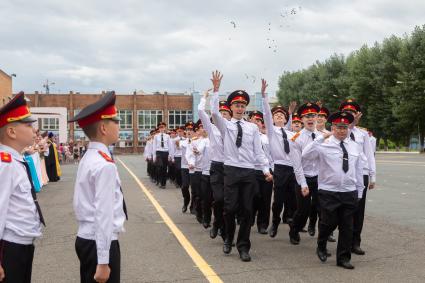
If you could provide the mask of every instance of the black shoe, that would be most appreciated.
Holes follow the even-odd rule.
[[[198,224],[202,224],[203,222],[203,221],[202,217],[198,216],[196,216],[196,220],[200,223]]]
[[[308,229],[308,234],[313,237],[315,234],[315,227],[313,226],[309,226]]]
[[[210,229],[210,237],[211,239],[215,239],[216,238],[218,233],[218,229],[214,226]]]
[[[263,227],[258,227],[258,233],[263,234],[263,235],[267,234],[267,229]]]
[[[274,238],[277,235],[278,225],[272,224],[272,225],[269,230],[269,233],[270,237]]]
[[[330,242],[336,242],[336,240],[333,235],[329,235],[327,241]]]
[[[203,222],[202,224],[205,229],[209,228],[211,226],[209,222]]]
[[[365,255],[365,251],[360,248],[360,246],[353,246],[351,251],[353,251],[351,252],[357,255]]]
[[[250,257],[249,252],[245,251],[240,251],[240,259],[244,262],[250,262],[251,260],[251,255]]]
[[[291,225],[293,222],[293,218],[287,218],[287,224]]]
[[[345,269],[354,269],[354,267],[349,261],[346,261],[342,262],[337,262],[337,266],[341,267]]]
[[[226,254],[230,254],[232,249],[232,245],[230,241],[226,240],[225,239],[223,246],[223,252]]]
[[[186,213],[187,211],[187,205],[184,205],[182,208],[182,213]]]
[[[300,242],[300,237],[299,233],[291,231],[289,233],[290,243],[294,245],[298,245]]]
[[[327,252],[328,251],[324,250],[317,248],[316,251],[316,253],[321,262],[326,262],[327,260]]]

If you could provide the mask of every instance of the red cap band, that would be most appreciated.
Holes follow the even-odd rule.
[[[82,128],[89,125],[104,119],[109,119],[113,118],[117,116],[117,109],[115,105],[111,105],[107,107],[98,112],[95,113],[85,118],[78,121],[79,126]]]

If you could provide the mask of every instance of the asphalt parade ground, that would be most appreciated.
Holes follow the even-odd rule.
[[[164,191],[152,184],[146,174],[146,165],[141,155],[117,156],[117,163],[129,213],[129,221],[125,224],[126,232],[120,236],[121,256],[121,282],[352,282],[425,282],[425,155],[413,154],[377,154],[377,188],[368,192],[365,223],[362,238],[362,247],[367,253],[363,256],[352,255],[352,262],[356,270],[345,270],[337,267],[335,259],[336,243],[329,243],[328,248],[332,255],[326,263],[321,263],[315,254],[316,238],[302,232],[300,245],[294,246],[289,243],[288,226],[281,224],[276,238],[258,234],[255,225],[251,233],[252,248],[251,252],[252,262],[242,263],[235,248],[229,256],[223,255],[221,238],[209,239],[209,232],[198,223],[193,215],[181,212],[182,200],[181,191],[169,183]],[[36,241],[36,249],[33,270],[33,282],[79,282],[79,264],[74,247],[77,227],[72,206],[73,189],[77,165],[70,164],[62,166],[63,175],[61,182],[49,184],[38,196],[47,224],[42,239]]]

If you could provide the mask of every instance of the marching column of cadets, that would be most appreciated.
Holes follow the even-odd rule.
[[[219,235],[223,241],[223,252],[228,255],[235,245],[242,261],[250,261],[251,227],[256,224],[258,233],[276,237],[280,221],[289,224],[289,242],[297,246],[301,241],[300,233],[307,224],[310,236],[314,236],[318,224],[317,256],[324,263],[331,254],[326,245],[335,228],[340,229],[336,254],[336,265],[352,270],[351,253],[363,255],[365,251],[360,247],[367,190],[375,188],[376,168],[374,155],[375,145],[371,144],[370,133],[358,126],[361,116],[361,107],[353,99],[343,102],[338,111],[330,115],[329,110],[314,103],[305,103],[294,113],[279,105],[270,109],[266,93],[267,83],[262,79],[263,110],[250,114],[249,121],[244,118],[250,95],[241,90],[232,92],[226,101],[219,101],[219,92],[222,76],[217,70],[212,77],[213,95],[210,100],[211,118],[205,111],[208,95],[206,91],[198,107],[200,120],[195,123],[189,122],[173,131],[166,133],[166,123],[160,123],[147,140],[144,156],[148,164],[147,172],[153,182],[165,190],[167,178],[181,189],[183,200],[182,213],[189,211],[206,230],[211,227],[209,235],[213,240]],[[115,92],[110,92],[97,102],[86,107],[69,122],[77,122],[90,140],[86,153],[79,164],[75,186],[74,207],[78,225],[75,247],[80,263],[80,282],[120,282],[120,249],[118,239],[128,215],[118,172],[112,155],[108,148],[118,140],[119,129]],[[42,233],[41,225],[46,225],[36,195],[35,174],[31,172],[30,165],[22,154],[25,148],[32,145],[34,136],[32,124],[34,122],[22,92],[0,108],[0,176],[3,185],[0,191],[0,282],[31,282],[34,242]],[[235,242],[236,221],[239,225],[239,231]],[[332,132],[325,128],[326,121],[331,124]]]
[[[223,243],[223,253],[230,254],[235,243],[242,261],[250,261],[250,230],[255,224],[258,232],[276,238],[281,221],[289,225],[288,239],[292,245],[301,244],[301,233],[307,232],[310,237],[317,235],[317,256],[323,263],[332,255],[326,242],[335,242],[333,235],[335,228],[339,229],[336,257],[337,266],[352,270],[351,253],[364,256],[365,252],[360,246],[364,219],[367,190],[374,188],[376,179],[375,150],[376,146],[370,132],[358,126],[361,116],[361,108],[354,100],[348,99],[341,104],[338,110],[331,115],[330,111],[319,103],[308,102],[300,106],[297,111],[278,105],[271,108],[266,94],[267,82],[262,80],[262,108],[245,117],[244,113],[249,102],[249,96],[244,90],[233,91],[224,102],[218,100],[222,75],[216,71],[212,77],[213,95],[209,98],[209,91],[205,92],[198,106],[200,120],[167,132],[165,123],[161,123],[153,130],[147,140],[144,156],[148,164],[148,174],[153,182],[159,184],[166,178],[182,190],[183,200],[182,213],[186,212],[190,202],[190,212],[206,230],[210,227],[209,234],[212,239],[221,236]],[[168,173],[164,171],[163,159],[155,157],[167,147],[152,147],[152,141],[160,141],[161,134],[166,141],[169,134],[171,142],[168,151]],[[205,110],[209,99],[211,110],[211,117]],[[239,224],[239,234],[235,240],[236,223]],[[326,123],[331,126],[327,130]]]

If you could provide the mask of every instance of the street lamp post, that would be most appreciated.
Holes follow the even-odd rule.
[[[50,93],[50,87],[51,85],[55,85],[55,82],[49,82],[48,78],[47,80],[46,78],[46,82],[47,83],[43,84],[43,88],[45,88],[45,93],[48,94]]]

